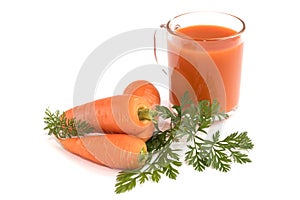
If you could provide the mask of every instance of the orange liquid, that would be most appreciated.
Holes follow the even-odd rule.
[[[195,100],[208,100],[217,99],[221,105],[222,110],[228,112],[236,108],[238,104],[240,85],[240,80],[243,49],[243,42],[240,36],[234,36],[236,31],[220,26],[199,25],[176,29],[176,34],[185,37],[171,36],[168,40],[168,55],[170,70],[170,102],[177,105],[179,104],[179,100],[186,91],[190,93],[194,94]],[[213,38],[224,38],[222,39],[211,39]]]

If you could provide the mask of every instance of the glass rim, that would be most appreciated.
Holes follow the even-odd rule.
[[[167,24],[160,26],[167,29],[167,31],[173,35],[189,40],[200,41],[217,41],[230,39],[235,38],[239,36],[243,33],[245,32],[246,26],[244,21],[240,18],[232,14],[226,13],[227,12],[211,11],[195,11],[193,12],[189,12],[183,13],[174,17],[167,22]],[[195,14],[198,13],[204,13],[219,14],[229,16],[237,20],[241,23],[242,27],[241,29],[234,34],[229,36],[222,37],[206,38],[199,38],[195,39],[182,35],[184,34],[179,34],[175,31],[177,30],[172,30],[170,26],[173,21],[179,17],[191,14]]]

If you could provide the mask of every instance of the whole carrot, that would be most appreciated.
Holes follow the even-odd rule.
[[[161,105],[160,104],[161,101],[159,92],[157,89],[153,84],[148,81],[144,80],[137,80],[132,82],[125,88],[125,89],[123,93],[124,94],[139,96],[145,98],[149,103],[151,107],[152,108],[157,105]],[[153,134],[150,134],[151,131],[152,133],[155,128],[154,129],[154,125],[153,125],[143,131],[139,134],[138,135],[139,138],[143,138],[146,141],[151,138]],[[144,110],[144,111],[148,112],[145,110]]]
[[[94,132],[115,133],[125,133],[131,135],[143,137],[146,136],[145,140],[151,136],[153,132],[154,128],[152,121],[151,123],[150,105],[148,101],[144,98],[137,96],[124,94],[105,98],[101,99],[81,105],[75,107],[64,112],[65,118],[68,120],[75,119],[78,121],[86,122],[92,127]]]
[[[141,167],[144,163],[146,158],[147,152],[147,148],[145,142],[140,139],[133,136],[128,135],[124,134],[105,134],[101,135],[86,135],[82,137],[76,137],[64,139],[58,139],[64,148],[70,152],[79,156],[83,158],[104,166],[116,169],[135,169]]]

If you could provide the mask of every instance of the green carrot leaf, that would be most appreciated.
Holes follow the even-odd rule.
[[[202,172],[209,167],[224,172],[228,172],[231,168],[231,163],[238,163],[240,164],[252,162],[246,152],[254,147],[250,138],[248,137],[247,132],[236,132],[229,135],[221,140],[221,133],[217,130],[209,140],[207,134],[210,127],[217,120],[224,120],[228,118],[228,115],[221,111],[220,106],[217,101],[211,101],[203,100],[195,104],[190,100],[189,94],[185,93],[179,104],[170,108],[163,106],[156,106],[154,113],[156,113],[156,119],[161,119],[165,122],[169,121],[168,128],[163,130],[159,130],[159,121],[154,121],[156,129],[151,138],[146,143],[148,151],[148,156],[144,166],[136,170],[129,170],[121,171],[117,177],[116,189],[116,193],[121,193],[131,190],[137,183],[142,184],[148,181],[159,182],[163,176],[175,180],[180,173],[179,169],[183,162],[192,167],[198,172]],[[183,153],[183,161],[181,158],[181,153]]]
[[[89,133],[93,132],[94,128],[86,122],[84,121],[76,120],[75,118],[69,119],[66,118],[65,113],[61,113],[58,110],[53,113],[48,109],[46,109],[45,113],[44,122],[46,125],[43,130],[48,130],[48,135],[53,135],[58,138],[60,139],[64,139],[69,138],[76,136],[81,136],[87,133]]]

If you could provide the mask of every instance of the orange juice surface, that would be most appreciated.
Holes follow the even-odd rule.
[[[185,91],[193,92],[197,101],[205,99],[210,100],[215,99],[219,101],[222,107],[222,110],[228,112],[236,108],[238,104],[240,84],[240,78],[242,61],[243,47],[243,42],[240,35],[235,31],[231,29],[219,26],[203,25],[196,25],[177,29],[174,35],[171,35],[168,39],[168,55],[170,71],[170,101],[174,104],[179,104],[179,100]]]

